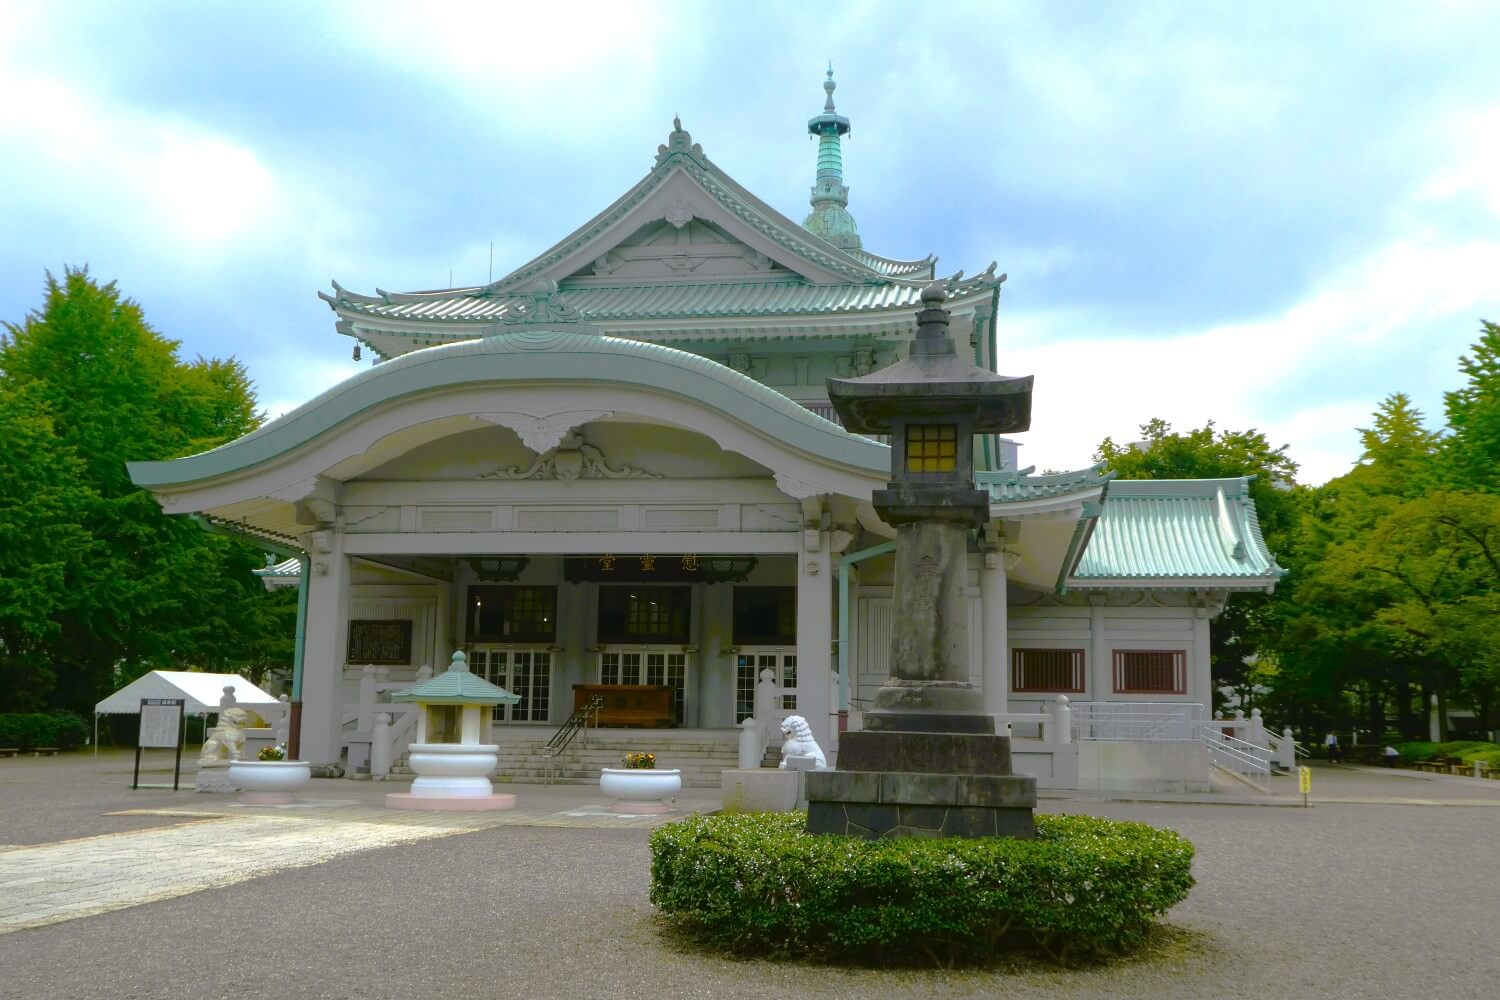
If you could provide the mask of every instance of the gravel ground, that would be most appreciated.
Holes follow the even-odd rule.
[[[471,997],[842,997],[864,992],[889,998],[1057,996],[1115,998],[1493,998],[1500,994],[1500,950],[1493,931],[1500,904],[1500,857],[1494,849],[1500,809],[1462,802],[1500,800],[1461,779],[1419,785],[1401,776],[1329,769],[1314,781],[1327,794],[1374,798],[1378,804],[1321,804],[1312,809],[1048,800],[1043,809],[1140,820],[1177,829],[1196,843],[1198,887],[1170,916],[1162,942],[1142,958],[1084,970],[1058,970],[1035,964],[982,972],[848,970],[770,961],[728,961],[685,948],[663,932],[646,901],[648,857],[644,830],[503,828],[340,857],[328,863],[131,909],[0,936],[0,998],[241,998],[249,993],[298,998]],[[1380,796],[1413,796],[1445,805],[1412,806],[1377,802]],[[0,829],[18,829],[9,808],[0,808]],[[64,793],[63,817],[82,810]]]

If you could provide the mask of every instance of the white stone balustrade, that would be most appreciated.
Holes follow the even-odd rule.
[[[738,767],[742,770],[752,769],[760,767],[764,752],[764,743],[761,737],[759,724],[755,718],[747,718],[740,723],[741,732],[739,740]]]

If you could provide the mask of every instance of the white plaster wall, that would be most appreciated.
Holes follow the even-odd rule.
[[[1199,631],[1209,625],[1198,610],[1188,606],[1156,606],[1146,594],[1123,594],[1114,599],[1133,602],[1127,605],[1105,605],[1102,609],[1103,636],[1094,635],[1095,608],[1087,604],[1038,604],[1009,606],[1009,648],[1083,649],[1085,659],[1085,693],[1069,696],[1078,701],[1121,701],[1211,703],[1209,664],[1197,640]],[[1187,654],[1187,690],[1185,694],[1116,695],[1111,688],[1112,663],[1098,661],[1116,649],[1181,650]],[[1008,692],[1011,712],[1041,712],[1056,696]],[[1005,671],[1009,688],[1010,670]]]
[[[1083,741],[1078,744],[1078,788],[1085,789],[1176,792],[1208,791],[1210,787],[1209,764],[1205,748],[1197,742],[1156,743],[1115,741]]]

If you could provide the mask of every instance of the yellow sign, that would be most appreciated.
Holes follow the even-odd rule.
[[[1299,784],[1299,790],[1301,794],[1306,795],[1310,793],[1312,781],[1312,773],[1310,767],[1304,766],[1300,766],[1298,770]]]

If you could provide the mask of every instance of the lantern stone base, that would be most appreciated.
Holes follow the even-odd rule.
[[[1034,835],[1033,814],[1037,799],[1035,777],[1011,774],[1010,738],[993,734],[954,732],[863,732],[842,734],[837,770],[807,773],[808,831],[874,838],[906,836],[1006,836],[1028,839]]]
[[[388,793],[385,798],[386,808],[425,811],[496,811],[514,808],[516,804],[516,794],[500,794],[451,796],[415,795],[408,793]]]

